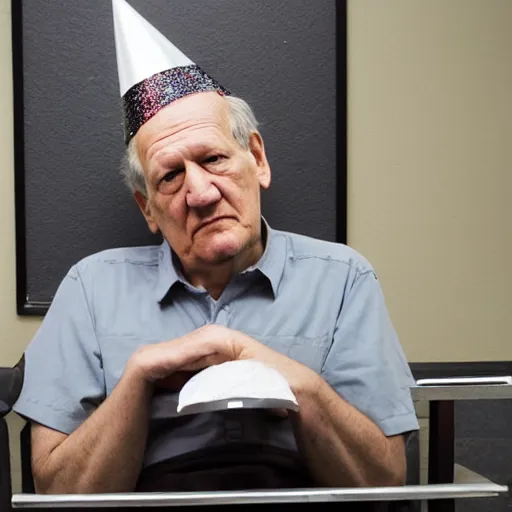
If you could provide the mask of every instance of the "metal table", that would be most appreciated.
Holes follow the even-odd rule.
[[[495,497],[508,494],[508,487],[488,481],[454,483],[454,401],[473,399],[512,399],[512,385],[459,385],[419,386],[412,389],[413,400],[427,400],[430,404],[429,475],[429,485],[397,487],[345,489],[313,489],[266,491],[174,493],[122,493],[118,494],[58,495],[16,494],[12,498],[13,509],[22,509],[107,508],[197,506],[281,504],[355,502],[365,503],[374,502],[429,502],[431,511],[449,511],[454,510],[455,499]]]
[[[453,385],[448,383],[444,384],[412,387],[411,393],[414,401],[424,400],[429,401],[430,416],[429,421],[429,441],[428,484],[444,484],[454,482],[454,401],[460,400],[507,399],[512,399],[512,384],[475,384]],[[454,500],[443,502],[438,508],[440,512],[454,512]]]
[[[512,399],[512,385],[462,385],[458,386],[452,385],[424,386],[418,386],[411,388],[413,400],[443,401],[470,400],[493,399]]]
[[[491,483],[476,483],[474,484],[447,484],[394,487],[335,489],[312,489],[269,491],[248,491],[177,493],[122,493],[118,494],[60,495],[15,494],[12,498],[13,509],[44,508],[64,508],[129,507],[200,506],[266,504],[348,502],[387,502],[444,500],[448,499],[493,497],[508,494],[508,487]]]

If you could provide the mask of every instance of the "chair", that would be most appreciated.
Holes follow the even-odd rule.
[[[11,495],[12,491],[9,442],[9,435],[7,425],[4,416],[9,413],[22,388],[24,372],[24,355],[14,368],[0,368],[0,510],[7,512],[11,510]]]
[[[0,418],[0,510],[10,511],[11,481],[9,449],[9,439],[7,425],[4,418]]]

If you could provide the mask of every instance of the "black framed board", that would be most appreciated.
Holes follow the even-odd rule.
[[[89,254],[112,247],[155,244],[134,201],[118,174],[124,147],[111,4],[108,0],[12,0],[17,290],[17,310],[19,315],[44,315],[59,284],[71,265]],[[187,55],[232,92],[250,102],[258,118],[272,170],[272,187],[263,194],[263,214],[272,227],[333,241],[346,242],[346,1],[334,0],[289,0],[278,2],[257,0],[131,0],[128,2]]]

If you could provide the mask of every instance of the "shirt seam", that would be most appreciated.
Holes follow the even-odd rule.
[[[390,419],[399,418],[405,416],[413,416],[417,418],[417,417],[416,413],[412,410],[411,411],[398,414],[393,414],[384,418],[381,418],[380,421],[384,422],[390,420]]]
[[[129,264],[145,266],[158,266],[159,264],[158,260],[148,262],[144,261],[140,261],[126,259],[121,261],[115,260],[101,260],[102,263],[113,264]]]
[[[13,410],[18,415],[31,421],[35,421],[44,425],[51,424],[50,428],[55,429],[67,433],[74,430],[87,418],[87,414],[84,418],[71,415],[64,409],[56,408],[49,404],[40,402],[32,397],[27,397],[24,402],[19,402],[14,405]],[[50,420],[45,416],[47,411],[50,411],[54,414]],[[68,423],[64,428],[62,423]],[[57,421],[54,420],[57,415]]]
[[[294,260],[317,259],[325,261],[329,261],[338,263],[346,265],[348,267],[352,268],[361,276],[368,274],[374,273],[374,268],[368,268],[361,270],[359,265],[335,257],[329,256],[324,256],[313,254],[304,254],[302,255],[289,255],[290,259]]]
[[[363,278],[371,274],[376,275],[374,269],[368,269],[362,272],[359,268],[351,266],[351,268],[354,268],[356,274],[353,281],[352,285],[348,289],[347,286],[348,282],[346,282],[343,291],[342,297],[336,317],[336,321],[332,335],[331,343],[325,355],[321,368],[321,372],[324,372],[326,362],[334,345],[334,340],[336,332],[338,328],[338,324],[346,301],[350,293],[358,280]]]
[[[100,355],[101,364],[103,367],[103,356],[97,333],[96,325],[88,299],[82,277],[79,269],[77,267],[77,274],[84,300],[87,310],[88,315],[93,329],[95,341],[97,346],[99,355]],[[101,372],[103,373],[103,382],[104,390],[106,390],[105,372]]]

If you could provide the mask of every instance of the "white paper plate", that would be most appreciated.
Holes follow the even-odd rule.
[[[252,408],[281,408],[293,410],[298,410],[298,403],[285,378],[276,370],[258,361],[252,360],[243,360],[228,362],[207,368],[190,379],[181,390],[177,409],[178,415],[193,414],[229,409]]]

